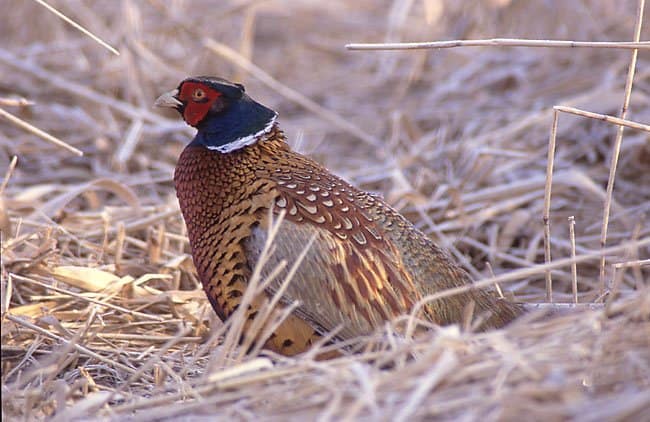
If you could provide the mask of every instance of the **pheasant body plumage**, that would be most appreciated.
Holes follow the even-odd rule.
[[[450,259],[446,253],[382,200],[355,188],[314,161],[291,150],[275,119],[276,114],[245,96],[242,86],[216,78],[192,78],[183,82],[175,92],[163,100],[183,113],[184,119],[198,128],[197,135],[180,156],[174,177],[178,198],[187,227],[195,265],[209,300],[220,318],[225,319],[237,309],[267,237],[270,211],[286,215],[274,239],[275,252],[261,271],[264,278],[283,260],[293,263],[308,248],[282,297],[282,304],[300,303],[291,316],[276,330],[266,346],[283,354],[291,355],[304,351],[320,336],[336,329],[338,338],[345,339],[368,333],[388,320],[409,312],[422,297],[442,290],[472,283],[467,273]],[[471,290],[466,293],[429,303],[422,312],[426,319],[439,324],[460,323],[466,306],[473,301],[479,313],[490,313],[483,327],[500,327],[521,313],[519,306],[495,298],[484,290]],[[286,267],[267,290],[273,295],[289,271]],[[246,312],[253,319],[261,302],[257,299]],[[252,108],[255,118],[246,117]],[[201,110],[193,109],[196,100]],[[208,108],[206,98],[212,101]]]

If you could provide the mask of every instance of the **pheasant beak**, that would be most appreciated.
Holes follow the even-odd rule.
[[[154,103],[154,106],[159,107],[165,107],[179,109],[183,104],[177,97],[179,92],[178,88],[173,90],[165,93],[158,97]]]

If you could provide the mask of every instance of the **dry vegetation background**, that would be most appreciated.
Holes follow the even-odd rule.
[[[291,359],[261,353],[246,356],[232,342],[232,332],[213,316],[195,275],[171,179],[176,159],[192,133],[174,114],[152,109],[153,100],[188,75],[218,75],[244,82],[250,95],[277,110],[292,145],[361,187],[379,193],[427,233],[454,251],[477,280],[530,268],[544,261],[542,215],[547,152],[553,105],[562,104],[615,116],[620,114],[631,49],[465,48],[392,52],[350,52],[343,48],[349,42],[415,41],[507,37],[601,41],[632,41],[638,1],[539,0],[251,1],[50,1],[54,6],[117,48],[121,55],[112,54],[33,1],[1,1],[0,107],[83,151],[83,158],[47,142],[0,118],[0,175],[9,173],[0,187],[2,244],[2,420],[71,419],[201,420],[215,417],[404,420],[416,417],[551,420],[650,420],[650,390],[650,140],[648,132],[626,129],[620,154],[607,246],[645,240],[645,246],[621,248],[607,257],[605,291],[600,287],[598,258],[577,264],[578,298],[581,303],[608,303],[550,319],[534,313],[504,330],[476,334],[450,326],[414,340],[397,337],[392,326],[353,345],[362,352],[326,362],[315,361],[312,354]],[[551,209],[552,255],[555,260],[571,257],[568,216],[575,216],[576,255],[598,251],[604,199],[616,127],[605,122],[561,114],[559,124]],[[650,55],[640,50],[628,119],[650,123]],[[506,296],[533,303],[545,302],[544,271],[537,269],[500,285]],[[571,266],[553,271],[555,301],[571,302]],[[650,39],[648,24],[640,39]]]

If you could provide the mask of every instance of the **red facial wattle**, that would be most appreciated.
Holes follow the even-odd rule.
[[[185,82],[182,85],[178,95],[178,99],[185,104],[183,112],[183,118],[190,126],[196,126],[204,118],[211,108],[214,102],[221,94],[221,93],[201,83],[195,82]],[[200,89],[204,94],[203,98],[197,99],[195,93]]]

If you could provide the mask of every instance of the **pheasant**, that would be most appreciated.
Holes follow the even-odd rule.
[[[421,298],[445,289],[471,284],[470,276],[438,246],[380,198],[360,190],[333,174],[313,160],[290,149],[277,122],[277,113],[250,98],[242,85],[215,77],[191,77],[182,81],[177,88],[159,97],[155,105],[177,109],[187,124],[197,129],[196,135],[179,157],[174,176],[177,195],[186,224],[194,262],[205,292],[217,315],[224,321],[237,309],[267,238],[272,213],[285,215],[274,239],[275,251],[262,270],[261,276],[266,278],[281,261],[295,262],[307,247],[305,256],[281,297],[281,307],[298,301],[299,305],[268,339],[264,347],[290,356],[305,351],[322,336],[335,330],[337,339],[347,339],[369,333],[387,321],[409,312]],[[487,290],[473,289],[461,294],[426,303],[421,316],[434,323],[444,325],[463,321],[467,306],[472,303],[477,314],[484,316],[481,329],[501,327],[517,317],[522,311],[519,305],[494,297]],[[273,295],[289,272],[285,269],[267,289],[266,294]],[[256,301],[245,311],[249,322],[257,315],[260,301]]]

